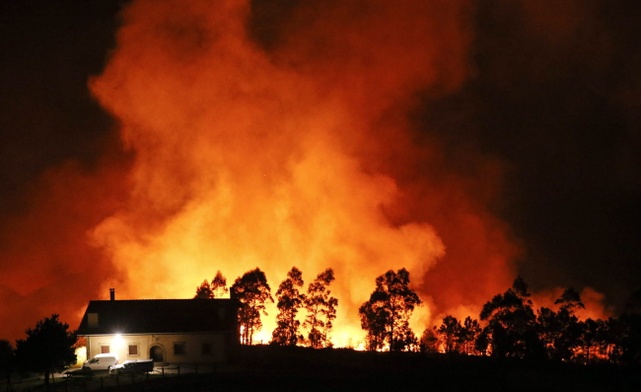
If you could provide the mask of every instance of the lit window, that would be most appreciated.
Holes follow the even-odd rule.
[[[177,355],[184,355],[186,351],[186,346],[185,342],[175,342],[174,345],[174,354]]]
[[[132,356],[137,356],[138,354],[138,346],[136,345],[129,345],[128,347],[129,355]]]
[[[106,353],[110,353],[110,346],[108,345],[101,345],[101,353],[106,354]]]

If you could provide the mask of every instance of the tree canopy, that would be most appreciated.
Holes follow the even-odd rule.
[[[334,280],[334,272],[332,268],[328,268],[316,276],[313,282],[309,284],[304,303],[307,314],[303,326],[308,329],[308,338],[310,346],[314,348],[331,347],[330,335],[333,325],[333,321],[336,317],[336,309],[338,305],[338,299],[331,295],[331,291],[329,287]]]
[[[302,278],[302,273],[297,267],[294,267],[288,272],[287,277],[280,285],[276,293],[277,301],[277,307],[279,311],[276,319],[277,325],[272,334],[272,343],[277,345],[286,346],[295,346],[302,338],[299,331],[300,322],[297,318],[298,311],[303,305],[306,296],[300,292],[304,282]]]
[[[461,332],[463,328],[460,322],[454,316],[448,315],[443,318],[441,326],[438,328],[437,332],[443,337],[444,343],[444,349],[445,353],[448,353],[456,351],[461,340]]]
[[[580,323],[578,318],[575,314],[575,310],[584,308],[579,295],[574,289],[568,288],[563,293],[554,303],[559,306],[558,312],[544,307],[538,310],[537,319],[539,334],[547,354],[549,358],[560,361],[567,361],[572,358],[576,349],[579,345],[579,339],[582,332]]]
[[[196,288],[196,293],[194,299],[212,299],[213,297],[213,292],[212,292],[210,284],[206,278],[201,284],[201,285]]]
[[[376,287],[370,296],[369,300],[362,304],[359,310],[362,328],[367,331],[367,344],[369,350],[379,350],[388,344],[390,351],[401,351],[418,342],[409,325],[409,320],[415,307],[420,305],[421,301],[416,292],[409,287],[410,281],[409,272],[403,268],[395,272],[391,270],[376,278]]]
[[[241,344],[252,345],[254,332],[262,328],[261,314],[267,316],[265,305],[266,301],[273,301],[270,287],[267,282],[264,272],[257,268],[247,272],[241,277],[237,278],[231,289],[232,296],[238,300],[240,304],[240,308],[238,314],[238,320],[241,332]]]
[[[505,292],[496,295],[482,307],[478,320],[468,316],[462,322],[451,315],[444,316],[441,324],[427,327],[419,343],[409,325],[409,319],[415,307],[421,304],[419,297],[409,286],[409,272],[403,268],[397,271],[390,270],[375,279],[376,285],[368,300],[359,307],[359,314],[362,328],[367,331],[366,342],[367,349],[399,351],[418,348],[434,352],[461,353],[468,355],[487,355],[506,358],[548,359],[565,362],[569,361],[588,364],[597,361],[641,365],[641,292],[634,293],[626,304],[626,308],[619,318],[578,320],[577,311],[585,307],[578,292],[572,288],[565,289],[551,308],[542,307],[535,311],[526,282],[518,276]],[[332,347],[330,335],[336,315],[337,301],[329,288],[334,279],[334,272],[330,267],[319,274],[308,286],[306,294],[300,292],[303,286],[302,271],[293,266],[276,292],[277,302],[276,328],[272,332],[272,343],[276,345],[293,346],[303,342],[314,348]],[[242,344],[252,344],[254,332],[262,328],[261,315],[266,317],[265,302],[273,301],[264,272],[257,268],[237,278],[231,289],[232,295],[240,304],[238,316]],[[197,289],[197,298],[216,298],[226,294],[226,280],[219,270],[211,284],[206,280]],[[304,321],[298,318],[303,307],[305,311]]]
[[[505,293],[496,295],[484,305],[479,318],[487,324],[483,329],[477,341],[477,348],[483,352],[487,350],[495,357],[507,357],[528,358],[539,357],[543,355],[543,345],[537,333],[536,317],[532,308],[532,303],[527,285],[519,276]]]
[[[27,337],[24,339],[17,340],[17,357],[21,368],[27,370],[44,373],[44,379],[45,385],[49,385],[49,375],[56,371],[62,371],[65,367],[75,363],[76,359],[74,346],[77,339],[75,331],[69,331],[69,324],[59,321],[59,314],[55,314],[37,322],[36,327],[25,330]]]
[[[224,298],[228,297],[229,293],[229,288],[227,287],[227,283],[226,276],[225,278],[219,269],[212,281],[210,286],[212,293],[212,298]]]
[[[206,299],[223,298],[228,296],[229,290],[226,284],[226,279],[219,270],[211,282],[210,284],[206,278],[196,289],[195,299]]]

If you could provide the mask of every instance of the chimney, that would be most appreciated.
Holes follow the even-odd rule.
[[[113,301],[115,300],[115,288],[111,288],[109,289],[110,293],[110,300]]]

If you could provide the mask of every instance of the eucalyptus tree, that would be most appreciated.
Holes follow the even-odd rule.
[[[322,272],[309,284],[304,303],[307,315],[302,326],[309,331],[307,335],[310,346],[314,348],[321,348],[331,346],[330,334],[333,327],[333,321],[336,317],[336,310],[338,306],[338,299],[331,294],[330,285],[335,279],[333,269],[328,268]]]
[[[473,319],[468,315],[463,322],[462,327],[460,331],[459,340],[461,347],[461,352],[466,355],[477,354],[477,352],[475,349],[475,342],[477,338],[481,331],[481,327],[477,319]]]
[[[480,314],[480,320],[486,324],[477,338],[477,349],[482,352],[488,352],[497,357],[538,358],[544,355],[544,349],[538,335],[536,317],[532,307],[532,303],[527,285],[519,276],[505,293],[496,295],[484,305]]]
[[[227,286],[227,282],[226,277],[222,274],[220,270],[218,270],[215,276],[211,282],[211,289],[213,298],[224,298],[228,297],[229,293],[229,289]]]
[[[194,297],[194,299],[212,299],[213,297],[213,293],[209,282],[206,278],[196,289],[196,293]]]
[[[238,319],[240,330],[241,343],[247,345],[252,345],[254,332],[262,329],[262,324],[261,315],[267,316],[265,304],[268,301],[273,302],[270,286],[268,284],[264,272],[257,268],[247,272],[241,277],[237,278],[231,288],[231,292],[232,298],[236,299],[239,303]]]
[[[437,330],[438,334],[440,335],[444,345],[444,349],[445,353],[450,353],[458,351],[461,340],[461,333],[463,328],[459,320],[454,317],[450,315],[444,317],[440,326]]]
[[[572,359],[576,350],[581,346],[582,325],[575,313],[577,309],[583,309],[584,305],[581,301],[579,293],[571,288],[567,288],[563,293],[554,303],[560,307],[557,311],[543,307],[538,311],[537,320],[540,337],[549,358],[560,361],[568,361]]]
[[[287,277],[280,285],[276,293],[278,313],[277,318],[277,325],[272,334],[272,344],[283,346],[294,346],[303,339],[299,332],[300,322],[297,318],[297,314],[304,304],[305,296],[300,290],[304,283],[302,277],[302,273],[297,267],[294,267],[288,272]]]
[[[420,305],[421,301],[416,292],[409,287],[410,281],[410,272],[403,268],[395,272],[391,270],[376,278],[376,286],[368,301],[364,302],[359,309],[362,328],[367,331],[367,345],[369,350],[379,350],[388,346],[391,351],[402,351],[417,343],[417,339],[409,325],[409,320],[415,307]]]

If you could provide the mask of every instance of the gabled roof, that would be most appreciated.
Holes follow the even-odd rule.
[[[147,300],[90,300],[78,330],[78,335],[82,336],[120,333],[123,334],[173,333],[231,332],[235,333],[237,329],[237,302],[230,299],[151,299]]]

